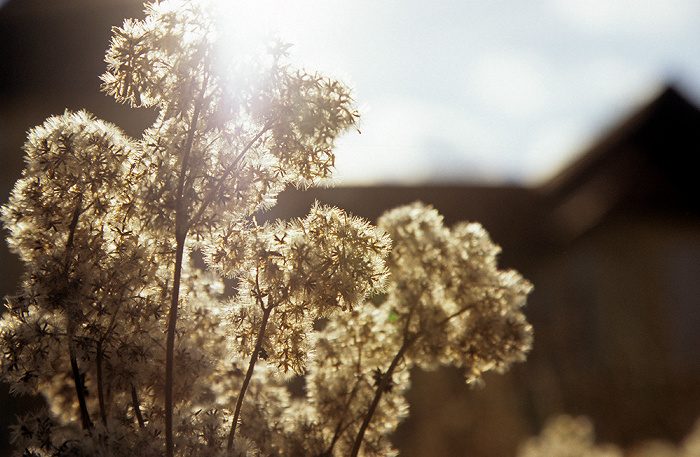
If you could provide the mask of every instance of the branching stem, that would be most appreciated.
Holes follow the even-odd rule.
[[[332,456],[333,449],[338,440],[348,427],[356,421],[351,420],[345,425],[341,416],[328,448],[325,452],[320,455],[325,456]],[[358,376],[345,404],[343,410],[344,415],[349,409],[359,389],[360,383],[362,382],[362,378]],[[362,355],[363,345],[361,339],[357,338],[354,338],[354,343],[357,348],[358,354],[358,358],[356,366],[356,372],[361,372],[362,362]]]
[[[69,228],[69,232],[66,244],[66,255],[69,256],[73,246],[74,242],[74,238],[75,232],[77,228],[79,217],[82,210],[82,196],[78,195],[77,202],[72,217]],[[68,269],[69,261],[67,258],[66,263],[66,272]]]
[[[328,448],[321,456],[332,456],[332,452],[334,447],[338,440],[345,431],[354,421],[351,421],[347,424],[344,423],[342,418],[339,420]],[[349,395],[344,407],[343,413],[347,412],[358,390],[360,380],[358,379]]]
[[[217,183],[211,190],[197,212],[193,220],[199,220],[217,195],[221,192],[228,176],[233,172],[238,164],[243,158],[262,137],[266,132],[272,128],[273,124],[272,122],[267,122],[261,129],[246,145],[234,159],[230,165],[226,168]]]
[[[274,306],[268,303],[268,307],[263,307],[263,317],[257,337],[256,343],[240,392],[237,400],[231,428],[228,438],[227,448],[229,451],[232,447],[237,425],[242,407],[244,397],[251,379],[258,357],[262,349],[265,332],[269,317],[274,307]]]
[[[69,332],[69,355],[72,374],[81,415],[82,426],[86,430],[91,429],[93,424],[91,422],[85,399],[85,388],[78,364],[73,341],[72,332]],[[71,254],[74,242],[74,238],[82,208],[82,196],[78,196],[77,202],[71,219],[68,236],[66,243],[66,250],[65,269],[66,281],[70,282],[69,277]]]
[[[350,456],[357,457],[365,434],[370,422],[387,387],[391,381],[393,373],[406,352],[422,335],[419,333],[411,335],[409,331],[409,326],[413,310],[409,314],[404,331],[404,342],[394,358],[386,372],[382,375],[376,389],[375,395],[371,404],[364,418],[357,435]],[[441,327],[454,318],[466,312],[470,311],[471,307],[465,307],[448,316],[438,323]]]
[[[116,321],[119,313],[117,308],[112,314],[110,323],[102,337],[96,342],[96,354],[95,361],[96,365],[97,387],[101,419],[106,429],[107,425],[107,419],[106,414],[107,406],[105,401],[104,388],[103,364],[102,364],[105,352],[103,348],[106,342],[116,327]]]
[[[174,348],[179,298],[179,291],[184,251],[184,247],[188,232],[194,222],[201,218],[215,196],[221,189],[228,175],[232,172],[243,157],[272,125],[271,123],[266,124],[261,130],[244,148],[225,171],[218,183],[209,193],[194,216],[187,221],[188,208],[185,207],[185,187],[190,156],[194,141],[199,116],[204,100],[200,99],[194,110],[192,121],[184,147],[183,156],[177,190],[176,225],[176,255],[173,278],[173,290],[168,319],[166,343],[165,420],[166,457],[173,457],[174,453],[172,416],[173,412],[173,392]],[[232,442],[235,431],[235,421],[228,442]],[[258,354],[254,354],[254,358],[251,362],[253,367]],[[203,82],[203,88],[206,88],[207,78]],[[242,391],[244,395],[247,382]]]
[[[201,107],[201,100],[195,107],[192,120],[184,148],[180,174],[178,183],[175,222],[175,234],[176,240],[175,263],[173,270],[173,283],[169,313],[166,340],[165,383],[165,423],[166,457],[174,457],[173,424],[174,352],[175,339],[179,300],[179,293],[185,245],[189,223],[185,221],[187,214],[187,208],[184,201],[184,190],[189,158],[193,144]]]
[[[388,369],[381,377],[378,383],[373,400],[364,418],[357,435],[350,456],[357,457],[366,431],[382,397],[383,393],[385,392],[391,381],[393,373],[403,357],[407,349],[418,339],[415,337],[405,339],[403,344],[393,359]]]

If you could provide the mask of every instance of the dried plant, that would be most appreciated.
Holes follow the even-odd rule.
[[[693,457],[700,455],[700,420],[697,420],[693,427],[682,441],[678,445],[664,440],[654,439],[641,441],[624,450],[618,445],[607,443],[596,443],[593,422],[586,416],[575,417],[563,414],[550,418],[538,436],[532,437],[521,443],[517,457],[547,457],[551,456],[566,457]]]
[[[2,213],[10,246],[27,268],[17,294],[9,299],[0,326],[3,377],[15,392],[44,394],[50,409],[20,419],[13,440],[22,456],[201,456],[394,455],[388,435],[408,412],[405,399],[409,367],[461,366],[469,382],[478,381],[483,371],[504,369],[523,358],[531,343],[531,330],[521,311],[531,286],[515,272],[497,269],[498,250],[478,223],[446,228],[436,210],[418,203],[386,213],[377,228],[336,208],[315,205],[306,218],[258,225],[253,215],[272,206],[278,193],[288,185],[309,186],[331,177],[334,140],[359,122],[349,89],[341,82],[291,66],[285,44],[275,41],[262,48],[227,56],[216,48],[227,36],[212,4],[170,0],[147,5],[144,20],[128,20],[114,30],[103,81],[105,92],[134,107],[153,107],[160,115],[140,138],[130,138],[116,127],[83,111],[52,117],[29,133],[25,147],[26,167]],[[292,397],[286,384],[291,375],[306,376],[306,397]],[[222,277],[235,279],[237,291],[227,295]],[[206,269],[192,259],[203,257]]]
[[[607,444],[596,444],[593,423],[585,416],[574,417],[567,415],[560,415],[549,420],[539,436],[533,437],[525,441],[520,447],[517,457],[543,457],[548,456],[571,457],[623,457],[623,451],[615,445]]]

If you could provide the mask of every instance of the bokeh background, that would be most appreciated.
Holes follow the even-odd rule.
[[[291,55],[309,68],[322,70],[350,82],[363,115],[362,134],[352,133],[340,143],[337,162],[339,181],[335,188],[286,191],[268,218],[305,215],[315,198],[374,220],[383,210],[419,199],[438,208],[448,222],[479,220],[503,248],[501,266],[519,270],[536,285],[526,312],[535,329],[535,346],[526,363],[518,365],[506,375],[488,374],[484,388],[470,390],[455,371],[413,372],[410,416],[394,436],[402,456],[513,456],[520,440],[537,433],[548,418],[559,413],[590,415],[601,440],[628,446],[653,438],[680,441],[700,415],[700,205],[696,159],[700,145],[700,3],[693,1],[565,0],[492,1],[312,2],[231,2],[231,25],[250,28],[251,37],[273,29],[294,44]],[[137,0],[0,1],[0,200],[5,201],[23,166],[21,147],[28,129],[65,110],[86,109],[135,136],[156,117],[150,110],[130,110],[100,93],[99,80],[111,28],[127,17],[142,17],[142,5]],[[7,428],[15,415],[39,401],[9,397],[4,388],[0,400],[0,456],[7,451]],[[12,294],[22,267],[0,242],[0,295]]]

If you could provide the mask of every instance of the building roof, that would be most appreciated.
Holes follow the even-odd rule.
[[[547,203],[543,229],[562,239],[574,238],[594,226],[612,211],[622,208],[665,207],[698,212],[700,201],[700,182],[695,175],[694,159],[700,150],[700,111],[673,87],[667,87],[654,100],[614,127],[597,141],[592,147],[540,189],[543,198]]]

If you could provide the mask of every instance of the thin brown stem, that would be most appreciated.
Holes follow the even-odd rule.
[[[73,380],[81,415],[82,427],[86,430],[92,429],[92,425],[87,407],[85,396],[85,388],[76,357],[72,332],[69,332],[69,356]],[[74,238],[82,208],[82,197],[78,196],[76,206],[73,212],[69,228],[68,237],[66,243],[65,262],[65,266],[66,281],[69,281],[70,257],[74,242]]]
[[[357,435],[350,456],[357,457],[366,431],[383,395],[391,381],[393,373],[403,357],[407,349],[412,345],[416,338],[405,339],[403,344],[394,358],[386,372],[382,375],[377,385],[375,395],[371,404],[364,418]]]
[[[220,193],[228,177],[235,169],[238,164],[247,153],[264,134],[271,128],[272,128],[273,122],[269,122],[262,127],[262,128],[246,145],[234,159],[230,165],[225,169],[222,175],[218,180],[217,184],[211,190],[204,201],[202,203],[193,220],[199,220],[214,199],[216,195]]]
[[[188,133],[183,150],[183,156],[178,183],[176,198],[175,223],[175,235],[176,241],[175,264],[173,268],[173,285],[168,320],[166,339],[165,384],[165,427],[166,457],[174,457],[173,421],[174,357],[174,349],[179,300],[179,292],[180,286],[185,244],[191,221],[186,221],[188,208],[185,202],[185,186],[189,164],[189,159],[193,146],[207,81],[205,77],[202,86],[202,94],[195,107]]]
[[[106,412],[107,408],[104,392],[104,385],[103,364],[102,364],[105,352],[103,348],[105,343],[111,335],[116,327],[116,321],[119,314],[119,307],[112,314],[109,326],[107,328],[103,336],[100,338],[96,344],[96,356],[95,360],[96,364],[96,371],[98,396],[101,418],[103,425],[107,427],[107,416]]]
[[[349,421],[346,425],[343,422],[342,416],[336,428],[328,448],[325,452],[320,455],[325,456],[331,456],[334,447],[340,437],[354,421]],[[343,415],[349,410],[351,405],[362,381],[362,377],[358,376],[345,404],[343,410]],[[356,373],[362,373],[362,353],[363,345],[361,339],[355,338],[354,341],[354,346],[358,349],[358,354],[356,368]]]
[[[87,407],[85,397],[85,390],[74,349],[73,348],[73,344],[71,341],[70,348],[70,360],[73,378],[81,414],[81,418],[83,429],[88,430],[92,429],[92,425]]]
[[[103,356],[102,345],[100,344],[97,348],[95,361],[96,365],[97,387],[100,412],[101,419],[104,426],[107,427],[107,422],[105,402],[104,394],[103,381],[103,377],[102,364]]]
[[[177,189],[177,193],[176,222],[176,236],[181,234],[185,236],[189,227],[190,222],[185,221],[187,214],[187,208],[184,207],[185,184],[187,180],[187,172],[189,168],[189,160],[192,149],[202,102],[200,101],[195,107],[191,125],[185,143],[183,150],[183,156]]]
[[[327,456],[331,456],[333,448],[341,436],[353,422],[352,420],[347,424],[345,424],[342,418],[339,420],[328,448],[325,452],[320,455]],[[343,413],[347,412],[358,390],[360,380],[358,379],[348,397],[348,399],[345,405]]]
[[[376,389],[375,395],[365,416],[356,437],[350,457],[357,457],[366,431],[384,393],[389,385],[391,381],[393,373],[407,350],[421,337],[420,333],[411,335],[409,332],[410,324],[413,308],[408,317],[404,331],[404,342],[385,373],[381,377]],[[444,318],[438,325],[440,326],[444,325],[452,319],[470,310],[470,307],[465,307],[450,315]]]
[[[131,388],[131,395],[134,412],[140,429],[145,427],[145,423],[140,409],[140,405],[137,394],[136,389],[132,383]]]
[[[170,311],[169,309],[166,343],[165,410],[166,455],[169,457],[174,457],[173,426],[173,397],[174,375],[174,350],[179,298],[179,291],[181,279],[181,275],[184,253],[185,236],[180,236],[177,238],[176,251],[176,255],[173,276],[173,288],[171,298]]]
[[[234,438],[244,398],[254,370],[255,365],[262,348],[266,328],[270,314],[273,309],[272,305],[268,304],[268,306],[263,308],[263,317],[257,337],[255,348],[250,361],[236,404],[230,432],[228,437],[227,448],[229,451],[232,447]]]
[[[444,325],[451,320],[466,312],[472,311],[473,307],[471,306],[465,306],[452,314],[448,316],[447,316],[442,320],[438,322],[438,327],[440,327]]]
[[[66,255],[69,256],[73,246],[75,232],[77,228],[79,218],[82,208],[82,196],[78,195],[76,206],[74,210],[69,228],[69,232],[68,237],[66,244]],[[66,268],[68,265],[68,261],[66,261]]]

